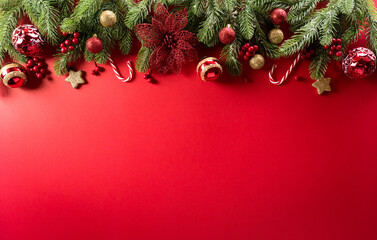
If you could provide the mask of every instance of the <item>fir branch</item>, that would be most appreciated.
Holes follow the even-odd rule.
[[[76,47],[74,51],[66,54],[60,53],[56,55],[55,54],[56,60],[53,67],[54,70],[57,75],[62,75],[67,73],[68,72],[67,70],[68,64],[77,60],[81,57],[82,52],[82,48],[80,48]]]
[[[327,52],[322,50],[321,51],[318,55],[314,57],[310,65],[309,70],[312,79],[319,79],[323,78],[327,70],[329,64],[331,60]]]
[[[58,10],[53,6],[54,0],[23,0],[22,3],[24,11],[29,15],[29,17],[37,26],[42,35],[46,37],[48,42],[52,44],[57,44],[58,42],[59,36],[57,28],[58,28],[59,19]]]
[[[341,13],[346,14],[351,14],[353,11],[355,5],[355,1],[353,0],[338,0],[337,4],[338,8],[339,9]]]
[[[135,25],[142,23],[143,23],[148,16],[150,12],[151,12],[155,2],[155,0],[143,0],[138,3],[138,4],[131,7],[130,8],[128,13],[125,19],[125,23],[126,25],[129,29],[133,29]]]
[[[230,74],[234,76],[239,76],[242,72],[242,64],[239,60],[238,58],[239,54],[239,49],[241,48],[241,44],[240,39],[236,39],[233,43],[226,45],[222,50],[220,57],[221,60],[225,61],[225,65]]]
[[[129,54],[132,48],[133,39],[132,34],[130,30],[126,29],[123,33],[123,34],[119,39],[119,47],[123,55],[124,54]]]
[[[218,35],[220,31],[224,26],[223,19],[224,17],[219,4],[216,0],[208,0],[207,2],[207,6],[206,19],[200,24],[199,29],[197,35],[198,40],[206,45],[206,46],[211,47],[215,46],[218,42]]]
[[[255,30],[255,24],[257,21],[256,17],[255,16],[252,11],[251,4],[246,3],[242,10],[240,12],[238,17],[239,29],[240,34],[247,40],[251,40],[252,36],[253,37]]]
[[[320,27],[320,42],[323,46],[328,45],[330,45],[331,42],[333,37],[335,36],[335,30],[336,32],[335,25],[339,23],[338,22],[337,13],[335,9],[331,8],[326,11],[326,17],[324,17],[322,23]]]
[[[144,73],[144,72],[148,71],[149,67],[149,60],[151,53],[152,55],[153,50],[142,46],[139,51],[136,62],[136,69],[140,72]]]
[[[59,10],[60,14],[60,19],[63,20],[65,18],[70,16],[74,8],[74,0],[57,0],[57,6]]]
[[[18,19],[21,17],[21,6],[19,5],[15,7],[8,11],[1,14],[0,17],[0,62],[4,59],[6,51],[9,49],[13,48],[12,43],[12,34],[14,29],[16,28]]]

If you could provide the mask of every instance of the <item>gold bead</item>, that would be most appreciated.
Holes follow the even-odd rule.
[[[100,16],[100,20],[101,24],[105,27],[111,27],[115,25],[117,21],[117,18],[114,12],[113,12],[109,10],[105,10],[107,11],[103,11]]]
[[[268,38],[270,42],[277,45],[281,43],[284,39],[284,34],[282,30],[278,29],[272,29],[268,34]]]
[[[263,56],[259,54],[256,54],[255,56],[250,59],[249,63],[251,68],[255,70],[259,70],[259,69],[263,68],[263,67],[265,64],[265,60]]]

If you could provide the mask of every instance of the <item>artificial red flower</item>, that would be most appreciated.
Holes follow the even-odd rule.
[[[197,50],[193,47],[197,43],[197,39],[193,33],[183,30],[186,26],[188,22],[186,8],[173,14],[169,14],[168,10],[159,2],[154,11],[154,17],[152,20],[152,24],[140,24],[135,27],[137,33],[142,40],[145,47],[150,48],[154,50],[149,59],[149,65],[151,69],[155,69],[162,73],[166,73],[172,71],[176,73],[180,73],[183,64],[195,60],[197,57]]]

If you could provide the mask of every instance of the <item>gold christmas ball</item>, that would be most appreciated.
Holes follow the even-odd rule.
[[[105,10],[107,11],[103,11],[100,16],[100,20],[101,24],[105,27],[111,27],[115,25],[117,21],[117,18],[114,12],[113,12],[109,10]]]
[[[249,63],[251,68],[255,70],[259,70],[259,69],[263,68],[263,67],[265,64],[265,60],[263,56],[259,54],[255,54],[255,56],[250,59]]]
[[[271,30],[268,34],[268,38],[270,42],[277,45],[281,43],[284,39],[284,34],[282,30],[278,29],[275,29]]]

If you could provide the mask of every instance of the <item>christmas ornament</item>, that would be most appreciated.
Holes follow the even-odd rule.
[[[255,70],[259,70],[259,69],[263,68],[264,64],[265,64],[265,60],[263,56],[259,54],[256,54],[255,56],[250,59],[249,64],[251,68]]]
[[[208,57],[199,62],[197,66],[197,73],[200,78],[204,81],[216,81],[221,75],[223,71],[223,69],[218,59],[212,57]]]
[[[268,38],[270,42],[277,45],[281,43],[284,39],[284,34],[282,30],[278,29],[272,29],[268,34]]]
[[[27,56],[32,56],[37,54],[41,52],[45,43],[38,29],[33,25],[27,24],[23,24],[25,25],[21,25],[14,30],[12,36],[12,43],[15,49],[22,54],[26,55]]]
[[[333,38],[332,41],[331,45],[326,45],[323,47],[325,50],[329,50],[329,55],[332,56],[334,55],[338,57],[341,57],[343,54],[341,50],[342,50],[342,39],[337,39]]]
[[[71,70],[69,71],[69,75],[65,80],[65,81],[71,83],[72,87],[76,89],[80,84],[84,84],[86,83],[84,79],[82,77],[82,71],[75,71]]]
[[[97,65],[96,61],[94,61],[95,67],[95,69],[91,71],[91,74],[94,75],[100,75],[100,72],[103,72],[105,69],[104,68]]]
[[[26,65],[27,68],[31,70],[30,71],[34,73],[36,77],[40,79],[44,78],[47,72],[47,68],[44,62],[41,58],[35,57],[33,59],[29,59]]]
[[[314,50],[312,49],[305,49],[301,52],[300,56],[300,60],[304,60],[309,59],[314,55]]]
[[[226,45],[229,44],[230,44],[235,40],[236,36],[236,32],[232,28],[230,24],[228,24],[227,27],[223,28],[220,32],[219,34],[219,38],[220,42],[221,42]]]
[[[354,79],[358,79],[365,78],[373,74],[376,69],[376,57],[374,53],[370,50],[366,48],[362,47],[360,47],[349,51],[348,55],[344,58],[342,65],[342,68],[345,74],[349,77]]]
[[[278,8],[273,10],[270,16],[270,18],[273,24],[278,25],[279,25],[285,22],[287,18],[287,14],[285,10]]]
[[[298,54],[298,55],[295,59],[286,73],[282,78],[280,81],[275,81],[272,75],[273,75],[275,70],[277,66],[275,63],[269,73],[269,79],[271,83],[278,86],[282,84],[286,81],[293,70],[296,66],[298,62],[302,59],[301,56],[301,54]]]
[[[135,27],[138,36],[142,39],[144,47],[154,50],[149,59],[149,65],[151,69],[155,69],[162,73],[166,73],[172,71],[176,73],[180,73],[183,64],[195,60],[197,57],[197,51],[193,46],[197,44],[197,39],[193,33],[183,30],[186,26],[188,22],[187,15],[187,10],[185,9],[178,11],[173,14],[169,14],[168,10],[159,2],[154,12],[154,17],[151,24],[140,24]]]
[[[134,72],[132,66],[131,61],[127,61],[127,65],[129,74],[129,77],[127,78],[122,77],[122,76],[119,71],[115,64],[113,59],[109,55],[109,61],[112,68],[117,78],[123,82],[129,82],[133,80],[134,76]]]
[[[254,57],[256,53],[259,49],[260,48],[256,45],[253,45],[253,46],[248,43],[247,43],[243,45],[240,52],[239,57],[244,59],[245,60],[249,60],[253,57]]]
[[[95,34],[94,36],[88,39],[86,43],[86,47],[88,51],[95,54],[101,52],[103,48],[103,44],[101,40]]]
[[[326,91],[331,91],[331,85],[330,87],[331,78],[322,78],[318,80],[311,85],[316,88],[319,95],[323,94]]]
[[[150,83],[155,84],[153,83],[157,83],[157,82],[152,76],[152,71],[150,71],[144,75],[144,79],[145,79]]]
[[[23,86],[27,81],[27,77],[25,68],[21,65],[17,63],[10,63],[1,68],[0,73],[1,80],[3,81],[4,85],[5,85],[10,88],[17,88]]]
[[[100,15],[100,23],[105,27],[111,27],[115,25],[117,21],[117,18],[114,12],[109,10],[105,10],[107,11],[103,11]]]

